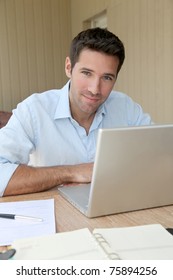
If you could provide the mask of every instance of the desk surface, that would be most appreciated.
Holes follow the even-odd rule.
[[[88,227],[91,231],[95,228],[108,227],[122,227],[139,225],[159,223],[168,228],[173,228],[173,205],[169,206],[162,207],[142,210],[125,213],[118,214],[95,218],[87,218],[76,209],[68,202],[62,197],[61,197],[56,189],[45,192],[26,195],[12,196],[8,197],[0,198],[0,202],[13,201],[30,200],[55,198],[55,208],[56,228],[57,232],[62,232]]]
[[[28,200],[47,199],[54,198],[55,204],[56,232],[63,232],[88,227],[91,231],[95,228],[108,227],[123,227],[150,224],[158,223],[162,225],[166,228],[173,228],[173,205],[169,206],[162,207],[142,210],[125,213],[118,214],[95,218],[87,218],[62,197],[58,193],[57,188],[49,191],[45,192],[26,195],[22,195],[6,197],[0,198],[0,203],[4,202]],[[0,251],[3,251],[6,247],[0,246]]]

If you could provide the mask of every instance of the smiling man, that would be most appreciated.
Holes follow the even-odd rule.
[[[89,49],[83,49],[79,56],[78,60],[72,70],[71,61],[69,57],[66,60],[66,74],[71,80],[70,93],[69,98],[70,96],[71,113],[74,118],[80,125],[84,127],[87,133],[89,133],[89,130],[95,116],[97,110],[106,100],[111,92],[116,80],[117,72],[119,61],[118,57],[115,56],[113,57],[107,54]]]
[[[70,55],[66,58],[65,65],[66,76],[70,79],[63,88],[58,90],[52,90],[39,94],[34,94],[29,97],[18,105],[8,123],[0,132],[0,195],[3,196],[37,192],[44,191],[61,184],[74,183],[87,183],[91,181],[94,160],[96,148],[97,134],[99,128],[113,128],[123,126],[129,126],[150,125],[152,122],[150,116],[144,113],[140,105],[134,102],[131,98],[124,94],[113,90],[118,74],[124,61],[125,55],[124,46],[117,36],[105,29],[98,28],[94,28],[80,32],[72,41],[70,49]]]

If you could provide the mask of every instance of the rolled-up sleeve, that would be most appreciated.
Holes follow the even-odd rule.
[[[25,106],[25,110],[21,112],[20,107],[16,110],[14,110],[13,114],[7,125],[0,130],[0,196],[2,196],[9,181],[19,164],[28,164],[30,158],[30,154],[34,147],[33,140],[32,142],[31,137],[28,135],[32,135],[29,125],[26,123],[29,123],[28,116],[28,111]]]
[[[18,166],[18,164],[4,163],[5,164],[1,163],[0,164],[0,173],[4,176],[0,176],[1,177],[0,182],[0,196],[2,197],[4,193],[6,187],[11,177],[15,171]]]

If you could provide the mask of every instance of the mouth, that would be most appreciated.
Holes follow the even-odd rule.
[[[101,99],[99,98],[89,96],[83,95],[84,97],[85,98],[89,101],[95,103],[99,101]]]

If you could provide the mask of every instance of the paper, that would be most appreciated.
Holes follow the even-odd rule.
[[[98,228],[93,231],[93,235],[88,228],[76,230],[69,232],[65,232],[39,237],[16,240],[11,246],[16,250],[13,260],[43,260],[47,259],[74,260],[94,260],[109,259],[116,260],[120,259],[125,260],[173,260],[173,238],[171,234],[167,232],[163,226],[158,224],[117,228]]]
[[[25,239],[21,239],[13,243],[12,246],[16,249],[16,253],[13,259],[16,260],[31,260],[35,259],[40,260],[50,259],[71,260],[85,260],[92,259],[97,260],[104,259],[108,259],[103,250],[99,246],[92,235],[89,229],[85,228],[68,232],[59,233],[52,235],[45,236]]]
[[[38,222],[26,220],[17,220],[0,218],[0,246],[6,245],[10,245],[16,240],[22,238],[38,236],[44,235],[51,234],[56,232],[55,222],[54,207],[54,199],[48,199],[46,200],[36,200],[28,201],[10,202],[6,202],[0,203],[0,213],[6,213],[20,215],[31,216],[41,218],[44,220],[42,222]]]
[[[127,260],[140,260],[138,259],[147,260],[164,260],[166,259],[173,260],[173,236],[165,230],[163,226],[159,224],[152,224],[139,226],[116,228],[96,229],[92,233],[99,233],[107,242],[114,252],[116,252],[120,259]]]

